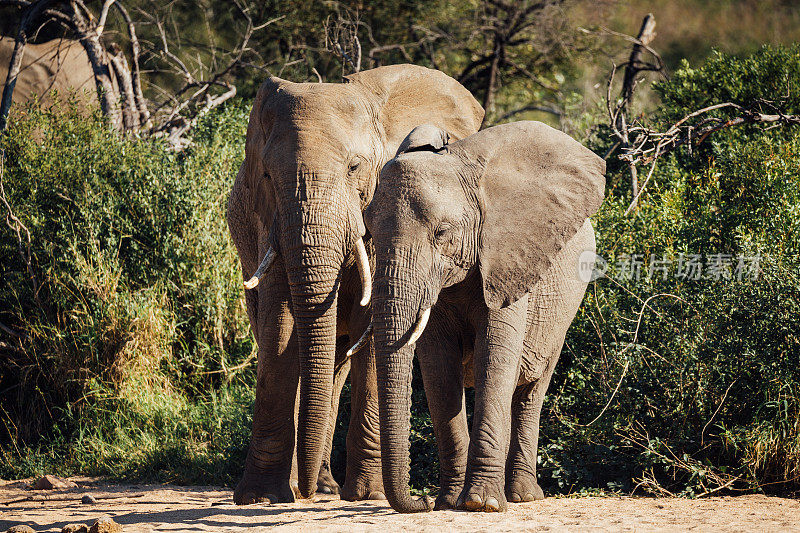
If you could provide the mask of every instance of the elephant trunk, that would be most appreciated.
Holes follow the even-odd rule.
[[[384,486],[389,503],[396,511],[405,513],[420,512],[432,510],[432,503],[428,498],[412,499],[409,489],[409,442],[412,368],[414,345],[408,343],[409,336],[413,334],[412,330],[420,318],[420,299],[403,288],[403,284],[396,275],[397,270],[389,267],[383,262],[378,271],[381,275],[376,281],[373,305],[373,317],[379,404],[381,453]],[[386,275],[393,271],[391,276]]]
[[[335,354],[338,289],[346,239],[345,232],[332,228],[330,224],[315,223],[314,218],[322,220],[323,216],[310,216],[306,225],[286,224],[284,235],[285,262],[290,286],[300,362],[300,392],[297,437],[297,456],[299,491],[303,497],[310,497],[316,490],[318,473],[323,460],[332,400]]]

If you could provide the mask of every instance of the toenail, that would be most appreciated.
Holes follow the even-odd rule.
[[[495,498],[491,496],[487,498],[485,506],[486,510],[491,511],[497,511],[501,508],[500,507],[498,500]]]

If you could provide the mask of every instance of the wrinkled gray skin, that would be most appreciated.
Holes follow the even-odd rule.
[[[319,488],[329,492],[338,490],[327,469],[340,392],[348,372],[352,370],[351,417],[347,439],[347,471],[342,496],[347,499],[383,498],[374,357],[371,344],[348,359],[345,350],[362,335],[370,321],[370,305],[360,305],[364,288],[355,264],[354,246],[364,238],[371,255],[371,243],[366,235],[361,213],[373,195],[380,169],[396,152],[403,138],[417,125],[429,121],[461,138],[478,130],[484,110],[464,87],[441,72],[411,65],[395,65],[353,74],[341,84],[293,83],[272,77],[260,87],[249,119],[245,159],[232,190],[228,208],[228,224],[241,261],[244,278],[251,278],[270,247],[278,254],[255,289],[245,291],[248,314],[259,349],[256,399],[251,440],[244,473],[233,494],[236,504],[294,501],[295,494],[306,498]]]
[[[544,498],[535,473],[541,405],[568,328],[587,288],[578,273],[579,255],[595,249],[594,233],[588,217],[600,207],[604,194],[604,161],[563,133],[537,122],[522,122],[489,128],[436,151],[412,151],[425,140],[410,141],[411,151],[398,155],[384,167],[375,195],[364,216],[377,253],[373,304],[384,485],[389,503],[401,513],[430,510],[431,501],[411,499],[408,487],[409,406],[414,333],[423,328],[427,309],[431,309],[427,326],[416,344],[439,453],[441,490],[435,509],[457,508],[490,511],[505,510],[508,503]],[[468,434],[463,387],[475,386],[475,402],[472,432]]]

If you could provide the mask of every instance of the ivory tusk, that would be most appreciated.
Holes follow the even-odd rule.
[[[261,263],[252,277],[247,281],[244,284],[245,289],[253,289],[258,285],[260,280],[268,270],[274,261],[278,253],[270,246]]]
[[[371,322],[362,335],[359,339],[346,353],[346,357],[350,357],[356,353],[364,347],[367,343],[373,331],[373,325]]]
[[[431,308],[427,308],[422,314],[419,318],[415,324],[411,335],[408,341],[405,346],[409,346],[415,343],[420,337],[424,331],[431,314]]]
[[[359,238],[356,244],[356,261],[361,280],[362,288],[362,297],[360,301],[361,307],[365,306],[370,302],[371,296],[371,281],[372,283],[369,261],[363,240],[363,238]]]

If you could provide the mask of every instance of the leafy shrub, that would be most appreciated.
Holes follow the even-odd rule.
[[[185,154],[170,153],[161,143],[119,136],[104,127],[100,116],[82,117],[76,108],[40,109],[33,106],[15,113],[0,143],[4,156],[3,184],[10,209],[25,227],[19,236],[8,228],[1,232],[0,321],[3,325],[0,395],[0,476],[28,475],[46,468],[68,471],[156,473],[158,456],[173,456],[178,461],[218,462],[219,455],[241,455],[247,443],[245,419],[252,402],[252,372],[247,365],[241,373],[228,371],[253,356],[253,344],[242,300],[237,256],[229,240],[224,214],[228,192],[241,161],[247,117],[245,104],[238,104],[207,118],[194,134],[194,147]],[[203,479],[199,471],[184,479]]]
[[[571,330],[550,393],[542,443],[543,481],[554,491],[589,487],[631,490],[638,486],[655,493],[703,494],[723,490],[796,490],[800,476],[800,353],[797,333],[800,329],[800,174],[800,130],[786,127],[765,131],[753,126],[721,131],[696,148],[691,156],[684,151],[661,160],[636,212],[623,215],[631,199],[622,167],[611,171],[609,196],[595,220],[599,254],[609,261],[608,276],[591,284],[585,301]],[[800,112],[797,75],[800,71],[800,46],[766,49],[743,59],[716,53],[702,68],[682,67],[669,81],[656,85],[663,104],[653,121],[662,130],[691,111],[728,100],[747,106],[761,99],[773,101],[788,113]],[[702,277],[676,275],[693,253],[701,256]],[[631,275],[632,258],[642,260],[640,280]],[[656,264],[650,273],[650,260],[666,260],[666,273]],[[749,270],[758,262],[757,277]]]

